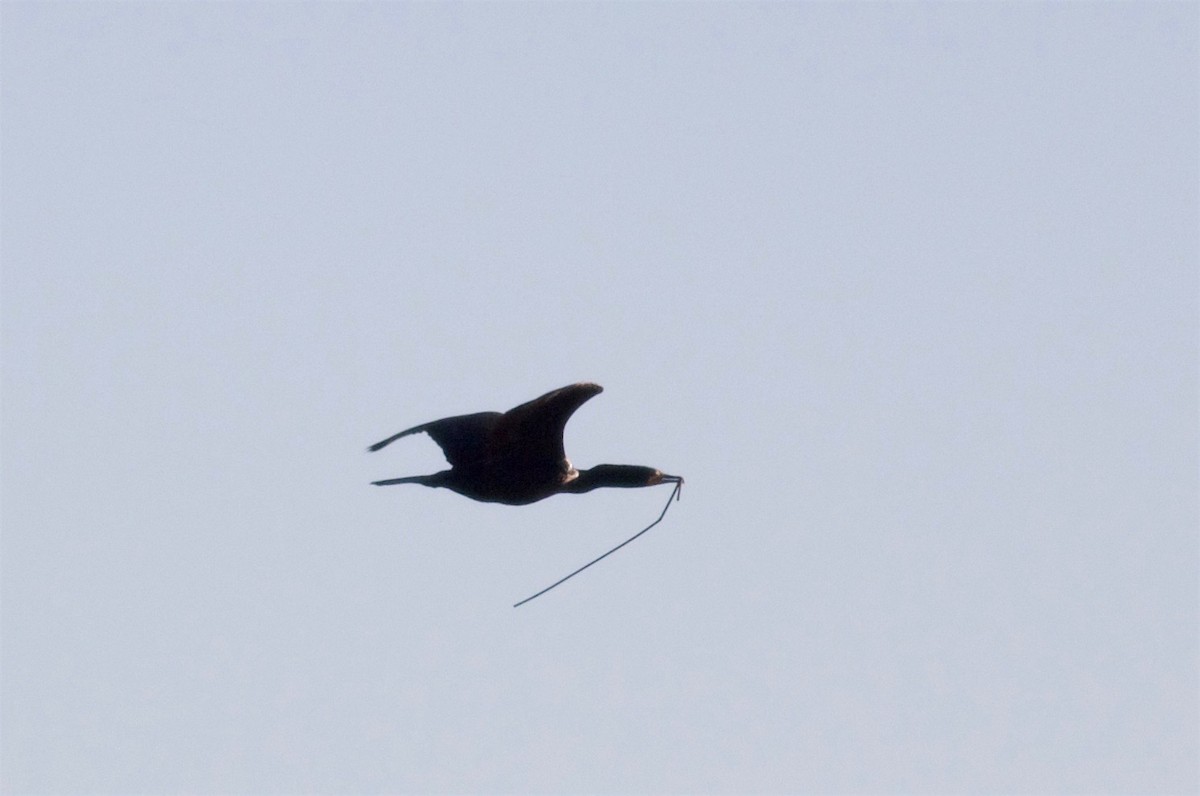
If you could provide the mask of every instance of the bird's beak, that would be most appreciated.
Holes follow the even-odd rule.
[[[680,499],[681,490],[684,482],[684,478],[680,476],[669,475],[665,474],[660,474],[657,483],[673,483],[678,484],[675,491],[676,500]]]

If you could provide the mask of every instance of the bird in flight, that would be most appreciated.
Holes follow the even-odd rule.
[[[578,471],[566,457],[563,440],[564,426],[575,411],[604,388],[594,383],[581,382],[557,389],[505,412],[484,412],[443,418],[402,431],[369,447],[368,451],[377,451],[400,438],[424,432],[440,446],[451,468],[436,473],[374,481],[374,485],[416,484],[450,489],[474,500],[515,505],[526,505],[560,493],[582,493],[605,487],[636,488],[668,483],[676,485],[666,505],[678,496],[684,479],[646,466],[603,464]],[[565,578],[517,605],[532,599],[619,549],[658,523],[666,513],[666,508],[655,523]]]
[[[412,476],[372,482],[378,486],[410,483],[447,488],[478,501],[518,505],[529,504],[558,493],[582,493],[603,487],[641,487],[680,482],[684,479],[644,466],[603,464],[577,471],[564,453],[563,432],[567,421],[580,406],[603,390],[599,385],[585,382],[566,386],[504,412],[484,412],[445,418],[407,429],[369,447],[374,452],[405,436],[425,432],[441,447],[452,468],[430,475]]]

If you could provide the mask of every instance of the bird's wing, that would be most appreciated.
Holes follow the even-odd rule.
[[[550,392],[506,412],[493,430],[493,460],[519,460],[522,466],[540,465],[557,467],[566,460],[563,441],[564,428],[571,415],[589,399],[602,392],[603,387],[592,383],[576,383]]]
[[[372,446],[369,450],[375,451],[396,440],[411,434],[425,432],[440,446],[451,467],[469,467],[487,460],[490,436],[503,415],[498,412],[482,412],[436,420],[401,432]]]

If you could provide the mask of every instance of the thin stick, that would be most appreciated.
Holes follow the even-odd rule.
[[[647,527],[615,547],[547,587],[529,597],[514,604],[514,609],[538,597],[554,588],[595,564],[633,541],[661,522],[670,506],[673,499],[677,499],[680,495],[682,484],[682,479],[676,482],[673,491],[659,517]]]

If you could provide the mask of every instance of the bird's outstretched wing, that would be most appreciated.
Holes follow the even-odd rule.
[[[369,450],[376,451],[405,436],[425,432],[440,446],[452,467],[464,469],[501,468],[514,472],[534,472],[563,469],[566,459],[563,443],[563,429],[571,416],[584,402],[603,391],[601,386],[591,383],[578,383],[555,390],[503,413],[484,412],[441,419],[405,430],[371,446]]]
[[[493,460],[512,460],[515,466],[551,466],[556,468],[566,461],[563,439],[565,425],[574,412],[588,400],[604,390],[600,385],[585,382],[565,386],[505,412],[492,432]]]
[[[469,468],[486,460],[489,456],[489,446],[492,433],[503,416],[500,412],[482,412],[436,420],[398,433],[369,447],[369,451],[376,451],[396,440],[412,434],[425,432],[440,446],[450,466]]]

